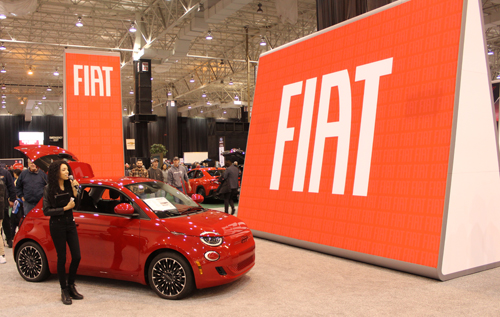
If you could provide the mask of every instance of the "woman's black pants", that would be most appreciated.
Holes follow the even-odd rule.
[[[52,216],[50,219],[50,231],[57,254],[57,269],[59,281],[62,289],[66,288],[68,284],[70,285],[75,283],[76,274],[81,258],[79,242],[76,226],[75,222],[72,215],[56,216]],[[66,264],[66,244],[68,244],[71,254],[71,263],[69,269],[68,279],[66,282],[65,262]]]

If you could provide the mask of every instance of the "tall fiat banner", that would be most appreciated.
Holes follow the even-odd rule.
[[[81,161],[91,164],[95,177],[123,176],[124,155],[120,66],[120,57],[119,53],[65,50],[65,77],[64,81],[65,85],[64,130],[64,147],[78,156]]]
[[[260,58],[238,215],[261,237],[443,280],[497,266],[500,262],[500,209],[498,201],[500,190],[499,159],[481,12],[480,0],[412,0],[394,2],[384,7],[265,53]]]

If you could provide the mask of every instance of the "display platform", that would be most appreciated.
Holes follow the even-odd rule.
[[[263,54],[260,58],[238,215],[255,231],[253,235],[437,279],[444,280],[498,266],[500,262],[500,208],[497,196],[500,191],[499,156],[480,0],[412,0],[398,1]]]

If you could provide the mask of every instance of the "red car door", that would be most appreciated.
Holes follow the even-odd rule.
[[[137,276],[140,272],[139,260],[140,242],[140,219],[114,214],[114,206],[122,202],[127,202],[128,198],[118,190],[96,186],[89,186],[83,190],[89,194],[84,193],[77,211],[74,214],[80,241],[80,246],[82,258],[79,270],[84,270],[94,275],[124,279],[128,276]],[[121,195],[119,200],[109,198],[114,194]]]

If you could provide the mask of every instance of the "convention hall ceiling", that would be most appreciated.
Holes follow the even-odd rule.
[[[0,74],[0,84],[6,88],[1,91],[5,108],[0,108],[0,115],[62,115],[63,55],[65,48],[119,52],[122,60],[122,79],[123,115],[129,115],[133,110],[133,52],[144,49],[143,58],[150,58],[153,62],[153,113],[162,116],[171,99],[183,116],[196,117],[238,118],[240,106],[234,104],[235,95],[245,105],[253,96],[255,73],[259,55],[266,51],[317,31],[315,0],[297,0],[297,10],[292,10],[286,1],[266,0],[118,0],[23,0],[11,1],[0,1],[0,13],[5,13],[5,19],[0,14],[0,41],[5,49],[0,51],[0,66],[6,70]],[[490,56],[492,77],[496,78],[500,69],[500,0],[484,0],[483,5],[485,16],[485,29],[489,46],[496,54]],[[134,33],[129,31],[132,24],[138,30]],[[76,26],[79,18],[83,26]],[[213,39],[206,39],[209,31]],[[34,73],[28,76],[29,69]]]

